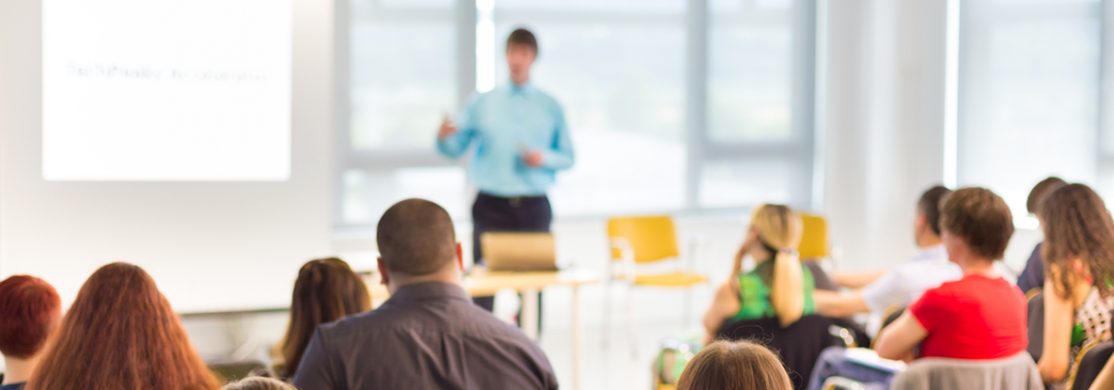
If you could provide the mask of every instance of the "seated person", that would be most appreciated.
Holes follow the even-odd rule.
[[[294,376],[302,356],[313,333],[319,325],[335,321],[347,316],[367,311],[371,308],[371,298],[368,288],[361,277],[352,270],[346,262],[337,258],[325,258],[311,261],[302,266],[294,286],[289,325],[279,348],[281,364],[280,375],[284,378],[290,378]]]
[[[688,363],[679,380],[677,390],[747,390],[754,389],[791,390],[792,386],[788,375],[781,362],[775,354],[763,346],[747,341],[717,341],[705,347]]]
[[[784,205],[760,205],[753,213],[746,238],[735,256],[731,276],[717,291],[712,304],[703,319],[706,332],[705,342],[711,341],[725,320],[746,320],[776,317],[783,328],[791,325],[803,316],[815,312],[812,297],[813,284],[811,272],[801,263],[795,250],[800,243],[802,232],[802,222],[799,215]],[[742,268],[743,258],[749,255],[756,263],[752,270],[744,272]]]
[[[139,267],[124,263],[113,263],[101,267],[87,279],[63,319],[54,339],[28,383],[27,389],[213,389],[221,385],[194,349],[178,317],[151,277]]]
[[[1022,292],[1027,294],[1031,291],[1042,288],[1045,280],[1045,265],[1041,258],[1042,248],[1042,244],[1038,243],[1033,250],[1022,272],[1017,279],[1017,286]],[[1034,215],[1040,222],[1040,209],[1046,197],[1057,189],[1066,185],[1065,181],[1057,177],[1048,177],[1035,185],[1028,195],[1026,206],[1029,214]]]
[[[377,243],[381,255],[378,265],[383,281],[391,292],[390,298],[377,309],[317,327],[292,382],[301,389],[427,389],[442,388],[465,389],[557,389],[556,377],[543,351],[519,330],[473,303],[461,285],[462,269],[461,247],[457,242],[452,221],[445,209],[427,200],[411,199],[395,204],[384,213],[377,226]]]
[[[872,281],[860,290],[843,293],[817,290],[814,294],[817,312],[830,317],[846,317],[854,314],[872,312],[880,314],[891,308],[903,308],[919,298],[924,291],[938,286],[945,281],[958,280],[962,275],[958,267],[949,261],[940,237],[939,206],[942,199],[951,192],[947,187],[935,186],[924,192],[917,203],[913,228],[915,241],[920,251],[912,257],[912,261],[897,266]],[[866,280],[864,276],[849,278],[845,275],[836,274],[836,279],[843,281],[845,286],[848,279]]]
[[[53,333],[61,318],[61,302],[59,296],[53,287],[42,279],[24,275],[12,276],[0,283],[0,352],[3,356],[5,371],[0,390],[21,390],[34,371],[48,338]]]
[[[1102,199],[1088,186],[1081,184],[1070,184],[1059,188],[1047,196],[1038,210],[1045,239],[1041,249],[1048,271],[1043,290],[1044,320],[1043,352],[1038,362],[1038,368],[1045,383],[1057,383],[1067,379],[1071,359],[1084,344],[1111,340],[1111,312],[1114,308],[1114,288],[1111,284],[1114,279],[1114,222]]]
[[[978,360],[1005,358],[1025,350],[1027,343],[1026,301],[1022,293],[995,272],[994,262],[1002,258],[1014,230],[1011,213],[1005,202],[991,191],[980,188],[963,188],[947,196],[940,207],[940,222],[943,240],[949,259],[961,268],[964,277],[929,290],[892,324],[882,330],[876,345],[878,356],[889,359],[908,360],[918,356]],[[914,354],[919,345],[919,355]]]

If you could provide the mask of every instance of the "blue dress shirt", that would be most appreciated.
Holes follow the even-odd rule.
[[[466,106],[457,123],[458,131],[449,137],[437,140],[437,148],[442,155],[455,159],[464,155],[474,142],[475,148],[470,167],[471,179],[481,192],[501,197],[542,196],[554,182],[557,171],[569,168],[574,164],[574,152],[562,109],[555,99],[529,84],[518,85],[510,84],[476,96]],[[526,166],[524,158],[527,151],[540,151],[542,156],[541,167]]]

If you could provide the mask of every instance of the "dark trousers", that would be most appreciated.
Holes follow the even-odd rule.
[[[484,232],[549,232],[552,220],[552,209],[547,196],[505,198],[486,194],[481,192],[477,196],[472,209],[473,231],[473,258],[476,265],[482,265],[484,260],[480,238]],[[494,306],[494,297],[475,297],[473,302],[491,312]],[[541,323],[541,292],[537,298],[539,303],[538,320],[539,328]]]

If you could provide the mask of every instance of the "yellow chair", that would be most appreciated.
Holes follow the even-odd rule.
[[[801,261],[813,261],[825,259],[831,257],[831,249],[829,235],[828,223],[825,217],[814,214],[800,213],[803,224],[803,232],[801,241],[798,248]]]
[[[610,286],[612,281],[619,280],[625,281],[632,287],[638,286],[676,288],[687,288],[703,284],[708,280],[705,276],[691,271],[691,262],[681,257],[679,251],[675,225],[669,216],[638,216],[609,219],[607,227],[612,261],[608,263],[605,288],[604,323],[605,333],[610,329]],[[634,353],[636,344],[633,301],[629,289],[626,295],[627,333]],[[651,271],[639,271],[640,266],[646,266],[651,264],[667,266],[672,265],[671,269]],[[686,294],[686,314],[691,314],[691,289]],[[606,346],[608,337],[603,337]],[[686,315],[686,321],[692,315]]]

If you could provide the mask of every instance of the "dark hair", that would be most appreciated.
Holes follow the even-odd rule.
[[[139,267],[125,263],[113,263],[102,267],[92,274],[81,288],[73,304],[65,315],[55,340],[51,343],[28,384],[28,389],[69,389],[94,387],[108,389],[215,389],[220,385],[193,348],[177,316],[150,276]]]
[[[940,205],[942,200],[953,191],[941,185],[936,185],[925,191],[918,200],[917,207],[918,211],[923,215],[932,232],[938,236],[942,234],[940,223]]]
[[[1108,296],[1114,288],[1110,283],[1114,278],[1114,221],[1100,196],[1088,186],[1081,184],[1069,184],[1061,187],[1048,195],[1039,210],[1044,234],[1042,253],[1047,275],[1056,275],[1057,295],[1061,297],[1069,297],[1072,290],[1072,281],[1086,275],[1074,275],[1074,268],[1070,263],[1078,258],[1083,262],[1096,287],[1104,296]],[[1048,272],[1053,265],[1059,266],[1058,273]]]
[[[991,260],[1001,259],[1014,230],[1011,212],[1004,200],[990,190],[983,188],[962,188],[946,196],[941,207],[940,223],[943,230],[961,238],[971,251],[978,255]]]
[[[23,359],[30,358],[40,352],[61,316],[61,300],[55,289],[48,283],[40,278],[24,275],[14,275],[0,283],[0,354],[11,357]]]
[[[536,37],[532,32],[525,28],[517,28],[509,34],[506,43],[508,49],[512,45],[520,45],[528,47],[532,49],[536,56],[539,52],[539,48]]]
[[[1035,185],[1030,192],[1027,199],[1026,205],[1028,213],[1038,215],[1043,202],[1047,196],[1059,188],[1068,184],[1059,177],[1052,176],[1042,180]]]
[[[306,348],[318,325],[336,321],[350,315],[370,310],[371,298],[368,288],[360,276],[353,272],[348,264],[339,258],[313,259],[302,266],[294,286],[289,323],[281,345],[283,360],[282,377],[290,378],[294,376]]]
[[[680,376],[676,390],[746,390],[755,389],[788,390],[792,389],[792,384],[788,375],[777,355],[761,345],[748,341],[717,341],[705,347],[690,361]]]
[[[434,274],[456,258],[456,238],[453,223],[447,211],[435,203],[421,199],[408,199],[395,204],[389,208],[380,219],[377,229],[377,240],[380,257],[389,271],[411,276],[417,276]]]

